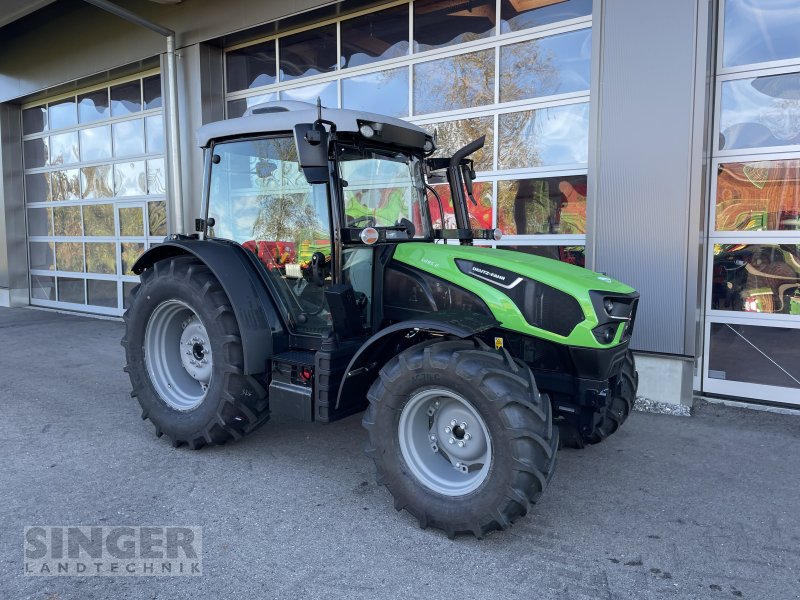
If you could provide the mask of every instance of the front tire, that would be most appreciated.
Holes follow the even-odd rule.
[[[157,262],[143,272],[141,284],[130,293],[130,306],[124,315],[126,331],[123,339],[132,391],[142,408],[142,418],[152,420],[158,437],[165,433],[176,447],[186,443],[192,450],[241,438],[267,420],[269,415],[267,393],[264,386],[254,377],[243,374],[243,354],[238,324],[227,296],[216,278],[207,267],[192,257],[181,256]]]
[[[423,528],[429,526],[444,530],[450,538],[459,533],[472,533],[478,537],[497,529],[506,529],[516,519],[526,514],[530,505],[538,500],[553,474],[558,443],[558,431],[553,425],[549,400],[538,392],[530,371],[504,354],[476,347],[472,341],[429,341],[407,349],[386,364],[368,394],[370,404],[362,422],[369,435],[367,453],[375,462],[379,483],[385,484],[395,499],[395,508],[408,510]]]

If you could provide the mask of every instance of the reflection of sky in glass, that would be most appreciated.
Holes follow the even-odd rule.
[[[126,163],[118,163],[114,165],[114,170],[115,196],[128,196],[145,195],[147,192],[147,186],[144,161],[137,161]]]
[[[727,81],[722,83],[719,149],[731,149],[756,147],[782,146],[800,143],[800,72],[791,74]]]
[[[588,162],[588,130],[589,108],[588,102],[578,104],[500,115],[500,169],[567,164],[584,164]]]
[[[586,29],[505,46],[501,49],[500,78],[500,100],[503,102],[541,96],[589,90],[591,43],[591,29]]]
[[[50,136],[50,165],[69,164],[78,162],[78,136],[77,132],[72,132]]]
[[[315,104],[318,97],[320,97],[323,107],[334,108],[338,107],[337,90],[335,81],[328,83],[324,83],[286,90],[281,90],[280,95],[281,100],[293,100],[307,102]]]
[[[87,161],[107,159],[111,157],[111,135],[110,126],[103,126],[83,129],[80,131],[81,159]]]
[[[729,67],[747,64],[800,57],[800,11],[796,0],[772,0],[765,2],[754,0],[725,0],[725,13],[723,55],[723,66]]]
[[[54,130],[73,126],[77,124],[77,112],[76,103],[73,97],[68,99],[49,104],[49,119],[50,129]]]
[[[114,155],[118,157],[144,153],[145,143],[142,118],[136,120],[116,122],[112,126],[112,130],[114,145]]]
[[[343,80],[342,85],[342,97],[343,107],[349,109],[369,111],[396,117],[403,117],[408,115],[408,67],[396,69],[363,75]]]
[[[147,149],[147,153],[164,153],[164,133],[163,118],[161,115],[146,117],[146,127]]]

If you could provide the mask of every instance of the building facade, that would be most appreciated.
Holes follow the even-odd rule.
[[[800,8],[795,1],[717,0],[441,0],[256,2],[235,0],[222,4],[208,0],[59,2],[11,2],[0,11],[0,305],[29,305],[117,316],[124,312],[127,293],[137,280],[129,269],[139,255],[169,232],[188,232],[199,213],[202,157],[192,134],[203,123],[241,116],[249,106],[269,100],[321,100],[324,106],[362,109],[404,118],[435,132],[444,154],[483,134],[488,141],[476,157],[476,226],[502,228],[505,236],[493,245],[546,256],[603,271],[638,288],[642,296],[634,339],[643,396],[688,404],[696,393],[800,405],[800,37]]]

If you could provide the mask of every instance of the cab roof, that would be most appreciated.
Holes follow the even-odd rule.
[[[309,103],[294,101],[278,101],[258,104],[248,109],[243,117],[210,123],[199,128],[197,135],[197,144],[202,148],[208,147],[211,141],[225,138],[258,134],[293,131],[295,125],[301,123],[313,123],[318,115],[316,106]],[[333,109],[322,107],[322,118],[335,123],[338,132],[359,132],[360,122],[365,121],[392,125],[424,134],[427,139],[432,137],[421,127],[397,118],[361,111],[346,109]]]

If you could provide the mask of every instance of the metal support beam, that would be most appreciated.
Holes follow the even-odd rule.
[[[86,2],[136,25],[146,28],[166,38],[166,99],[167,143],[169,151],[168,162],[170,177],[169,208],[168,214],[170,218],[170,233],[184,233],[184,215],[182,197],[181,162],[178,107],[177,94],[177,70],[175,58],[175,32],[140,16],[107,0],[83,0]]]

